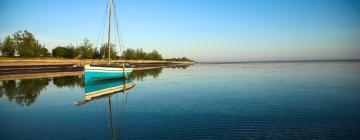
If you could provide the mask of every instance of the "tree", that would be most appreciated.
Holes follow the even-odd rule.
[[[7,56],[14,56],[16,51],[15,44],[13,40],[10,36],[7,36],[1,46],[1,49],[2,55]]]
[[[40,50],[40,56],[45,57],[50,57],[51,55],[51,53],[49,53],[48,49],[43,46],[42,47]]]
[[[149,53],[145,52],[141,49],[135,49],[137,50],[130,49],[126,49],[123,54],[122,57],[125,59],[131,60],[129,59],[138,60],[163,60],[162,56],[158,51],[154,50],[153,51]]]
[[[192,62],[194,61],[190,59],[185,57],[180,57],[182,58],[178,57],[180,58],[173,58],[167,59],[165,60],[172,61],[188,61]]]
[[[188,58],[184,57],[183,57],[179,60],[182,61],[190,61]]]
[[[79,57],[83,59],[86,59],[93,58],[95,51],[95,49],[91,47],[93,46],[88,39],[84,39],[84,41],[77,49],[77,50],[79,53]]]
[[[135,58],[133,59],[138,60],[146,59],[145,58],[147,54],[145,53],[147,52],[145,52],[141,49],[136,49],[135,52]]]
[[[54,57],[69,58],[73,58],[78,57],[79,53],[80,52],[75,50],[77,49],[72,45],[70,44],[71,45],[63,46],[58,46],[52,50],[52,56]]]
[[[65,57],[66,53],[66,48],[61,46],[58,46],[52,50],[52,56],[55,57]]]
[[[49,54],[47,49],[43,46],[39,44],[38,40],[36,40],[33,34],[25,30],[26,31],[17,31],[17,32],[13,34],[13,38],[16,48],[18,55],[24,57],[33,57],[42,56],[46,56]]]
[[[76,51],[76,49],[73,45],[69,44],[71,45],[67,45],[65,48],[65,52],[64,57],[67,58],[74,58],[79,56],[79,51]]]
[[[123,54],[123,58],[127,60],[130,60],[135,58],[135,50],[131,49],[126,49]]]
[[[100,54],[101,58],[106,59],[108,58],[108,48],[109,48],[107,44],[103,44],[100,49]],[[110,58],[113,59],[118,59],[119,57],[115,48],[115,45],[114,44],[110,44]]]
[[[145,56],[145,60],[162,60],[162,57],[160,53],[159,55],[159,52],[155,50],[154,49],[151,53],[147,53],[146,58]]]

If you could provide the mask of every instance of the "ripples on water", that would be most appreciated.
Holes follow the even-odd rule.
[[[113,138],[118,139],[327,139],[360,139],[360,76],[360,63],[356,62],[327,63],[257,63],[235,64],[198,64],[188,67],[156,69],[147,71],[135,72],[132,78],[136,84],[135,88],[96,99],[77,107],[74,102],[84,99],[85,91],[85,85],[81,76],[75,76],[5,81],[1,81],[0,104],[0,139],[109,139]]]

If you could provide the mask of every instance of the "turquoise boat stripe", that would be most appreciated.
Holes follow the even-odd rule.
[[[126,73],[127,76],[132,74],[132,72],[125,72],[125,75],[124,72],[103,72],[89,71],[85,71],[84,73],[85,79],[102,79],[117,78],[124,78]]]
[[[122,86],[126,84],[130,84],[134,81],[133,80],[129,78],[130,79],[118,79],[102,80],[88,81],[84,81],[86,82],[85,87],[85,92],[86,94],[89,93],[106,89],[111,88],[118,86]]]

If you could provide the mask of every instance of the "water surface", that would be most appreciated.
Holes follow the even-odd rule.
[[[78,106],[74,103],[85,99],[85,84],[81,76],[75,76],[5,81],[1,81],[0,104],[0,139],[134,139],[348,139],[360,139],[360,62],[319,62],[313,63],[307,62],[305,63],[256,63],[234,64],[198,64],[187,67],[167,68],[136,72],[131,79],[135,82],[135,87],[126,91],[95,99]]]

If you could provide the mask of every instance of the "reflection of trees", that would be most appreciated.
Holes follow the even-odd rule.
[[[78,76],[66,76],[64,77],[54,77],[53,80],[53,84],[58,87],[60,88],[67,87],[71,87],[71,88],[76,86],[80,87],[84,87],[84,85],[83,78]]]
[[[2,81],[2,88],[0,94],[0,98],[4,95],[6,96],[9,101],[13,101],[18,104],[22,106],[26,105],[27,106],[31,105],[36,99],[40,94],[42,90],[44,90],[51,80],[51,78],[42,78],[38,79],[34,79],[14,80]],[[58,87],[60,88],[67,87],[76,87],[74,86],[84,87],[84,85],[82,77],[74,76],[67,76],[65,77],[54,77],[53,80],[53,84]]]
[[[15,94],[16,92],[16,81],[14,80],[11,80],[7,81],[3,81],[3,85],[4,91],[2,89],[2,94],[6,93],[5,94],[5,95],[10,94]]]
[[[8,101],[13,101],[22,106],[26,105],[27,106],[31,105],[36,99],[40,94],[41,91],[44,90],[51,80],[50,78],[41,78],[39,79],[27,79],[18,81],[12,80],[7,81],[3,81],[3,85],[2,94],[6,94]]]
[[[133,73],[130,77],[133,79],[138,80],[143,80],[143,78],[150,76],[154,77],[152,78],[157,78],[160,74],[161,73],[163,68],[157,68],[155,69],[141,70],[137,71],[133,71]],[[168,66],[168,68],[179,69],[185,69],[189,67],[190,66],[192,65],[171,65],[173,66]]]
[[[152,76],[153,78],[157,78],[162,71],[163,68],[157,68],[155,69],[142,70],[138,71],[133,71],[133,73],[130,77],[133,79],[138,80],[144,80],[142,79],[148,76]]]
[[[187,69],[190,65],[191,67],[191,64],[187,64],[185,65],[177,65],[169,66],[169,68],[178,69]]]

